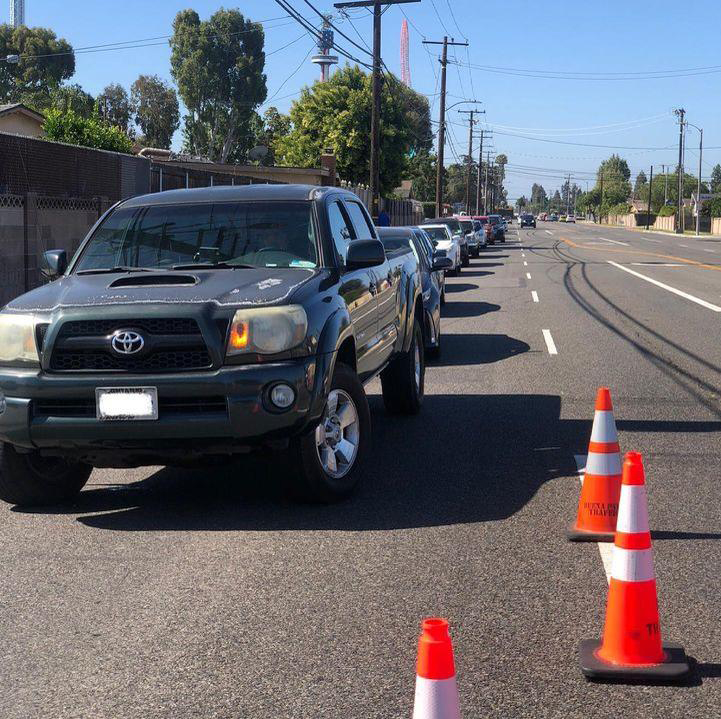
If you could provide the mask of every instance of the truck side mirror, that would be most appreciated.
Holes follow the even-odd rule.
[[[349,270],[372,267],[380,265],[384,263],[386,259],[384,246],[380,240],[370,239],[354,240],[349,244],[346,257],[346,268]]]
[[[40,268],[42,275],[51,280],[55,279],[64,273],[67,268],[67,254],[65,250],[57,249],[47,251],[43,253],[41,266]]]

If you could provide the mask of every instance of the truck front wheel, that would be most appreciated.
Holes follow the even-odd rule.
[[[408,351],[401,354],[381,373],[381,378],[383,398],[386,409],[391,413],[398,414],[417,414],[422,406],[424,390],[425,363],[423,333],[417,317],[414,322],[412,340]]]
[[[92,470],[91,466],[81,463],[72,463],[61,459],[41,457],[35,452],[24,454],[17,452],[13,446],[0,442],[0,500],[19,506],[37,506],[54,504],[74,498],[81,490],[88,480]]]
[[[294,441],[291,446],[291,452],[300,473],[300,493],[305,498],[326,503],[338,501],[346,497],[354,490],[361,476],[361,467],[369,451],[371,426],[369,406],[362,384],[353,369],[339,362],[335,368],[325,408],[318,426]]]

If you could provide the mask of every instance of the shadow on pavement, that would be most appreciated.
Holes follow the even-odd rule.
[[[446,282],[445,286],[445,290],[446,294],[467,291],[471,290],[478,289],[478,286],[474,284],[462,283],[450,283]]]
[[[559,418],[561,398],[554,395],[427,395],[422,413],[412,417],[390,417],[385,413],[380,396],[370,397],[373,426],[373,450],[357,493],[341,504],[326,506],[294,503],[287,498],[287,479],[293,474],[286,455],[251,456],[213,468],[195,469],[162,468],[143,480],[127,485],[89,485],[74,502],[40,512],[78,515],[78,521],[92,528],[123,531],[272,531],[313,530],[370,531],[502,520],[521,510],[547,480],[576,474],[576,466],[570,451],[558,443],[564,421]],[[507,437],[514,437],[514,452],[508,452]],[[581,444],[583,437],[573,437],[571,446]],[[469,432],[483,441],[469,441]]]
[[[473,270],[466,270],[463,272],[463,276],[468,277],[478,277],[489,276],[495,274],[493,271]]]
[[[478,301],[474,302],[456,301],[449,301],[444,307],[442,313],[444,319],[449,318],[474,317],[486,314],[500,310],[500,305]],[[444,334],[444,342],[446,336]]]
[[[443,354],[440,359],[434,362],[434,366],[447,366],[488,364],[512,357],[529,351],[530,347],[527,343],[503,334],[455,334],[443,333]],[[459,396],[459,400],[464,398]],[[450,307],[451,303],[446,304]]]
[[[653,540],[706,540],[721,539],[721,533],[697,532],[671,531],[663,530],[651,530],[651,536]]]

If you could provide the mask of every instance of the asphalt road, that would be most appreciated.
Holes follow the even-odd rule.
[[[425,408],[418,418],[390,418],[384,413],[377,383],[370,385],[375,455],[362,488],[352,500],[329,508],[294,504],[285,497],[279,465],[256,458],[204,473],[164,469],[96,472],[76,503],[29,514],[0,506],[0,543],[3,561],[0,588],[0,713],[4,719],[227,717],[407,717],[411,714],[419,621],[436,614],[451,620],[463,717],[718,717],[721,698],[719,490],[721,413],[721,243],[589,226],[540,223],[537,230],[511,231],[507,244],[490,248],[458,278],[449,278],[443,324],[443,356],[427,369]],[[580,488],[574,455],[586,453],[596,388],[606,383],[612,390],[622,450],[639,449],[645,457],[663,637],[683,644],[695,661],[693,678],[681,688],[587,684],[577,666],[577,643],[602,631],[607,579],[597,545],[569,545],[563,532],[574,516]]]

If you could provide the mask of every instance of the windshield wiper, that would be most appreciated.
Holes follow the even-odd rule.
[[[205,263],[199,262],[197,263],[190,263],[173,265],[171,269],[176,270],[208,269],[254,269],[255,265],[243,264],[231,264],[226,262],[210,263]]]
[[[146,272],[150,272],[154,271],[153,269],[140,267],[119,266],[108,268],[99,268],[83,270],[79,270],[74,274],[80,275],[110,273],[123,273]]]

